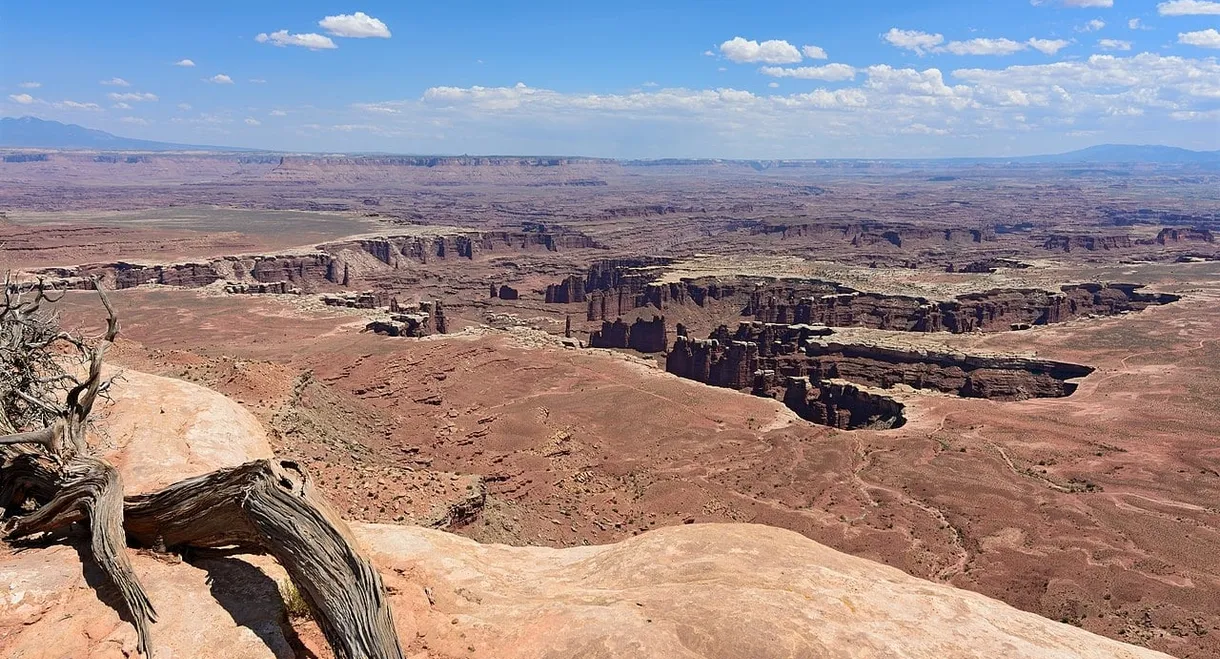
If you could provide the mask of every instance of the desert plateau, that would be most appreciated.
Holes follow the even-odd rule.
[[[511,659],[917,657],[1220,658],[1220,157],[1220,63],[1182,48],[1208,48],[1220,4],[1209,0],[1061,0],[980,9],[979,21],[1008,19],[1040,36],[1021,41],[879,28],[866,49],[887,64],[839,65],[819,46],[734,37],[696,56],[709,75],[762,77],[765,89],[691,88],[651,82],[610,94],[529,87],[429,86],[418,100],[287,103],[265,104],[278,75],[331,83],[337,99],[388,74],[367,49],[399,47],[402,8],[365,12],[325,16],[313,33],[258,32],[216,65],[157,50],[162,73],[199,78],[151,87],[106,73],[99,102],[54,101],[53,58],[26,66],[12,82],[0,134],[0,658]],[[952,8],[879,3],[834,14],[841,28],[959,15]],[[512,68],[471,45],[472,72],[563,71],[562,57],[540,38]],[[658,17],[676,2],[627,9],[569,9],[590,44],[630,11]],[[104,126],[120,111],[128,138],[50,119],[88,111]],[[217,110],[175,86],[237,95],[250,107]],[[998,56],[1022,60],[1004,69],[949,66]],[[354,111],[390,123],[321,127]],[[537,6],[504,22],[541,30]],[[699,21],[728,20],[730,9],[709,3]],[[211,17],[245,15],[245,8],[200,8]],[[1125,145],[1124,136],[1191,147]],[[490,5],[469,20],[496,26]],[[1178,41],[1155,47],[1178,19]],[[14,25],[35,24],[23,7]]]

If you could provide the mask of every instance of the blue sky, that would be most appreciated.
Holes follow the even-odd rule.
[[[1106,142],[1167,144],[1220,150],[1220,0],[858,0],[851,2],[695,0],[397,2],[217,2],[204,3],[126,2],[7,2],[0,10],[0,115],[35,115],[146,139],[302,151],[565,154],[622,157],[901,157],[1023,154],[1060,151]]]

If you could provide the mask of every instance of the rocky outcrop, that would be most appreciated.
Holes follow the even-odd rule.
[[[502,285],[497,288],[493,287],[496,295],[492,296],[502,300],[519,300],[519,292],[513,287],[506,285]]]
[[[740,390],[751,390],[754,385],[754,374],[758,369],[758,345],[749,341],[724,341],[717,339],[697,340],[680,334],[666,357],[666,370],[670,373],[710,385]]]
[[[1166,227],[1159,232],[1155,240],[1160,245],[1192,243],[1215,243],[1215,238],[1211,230],[1204,229],[1184,228],[1176,228]]]
[[[226,283],[224,289],[226,293],[235,294],[299,294],[300,290],[292,286],[290,282],[281,281],[265,283],[257,282],[248,282],[242,283],[232,282]]]
[[[391,312],[388,320],[375,320],[368,323],[364,329],[377,334],[398,337],[422,337],[431,335],[448,333],[448,325],[440,301],[423,301],[415,305],[393,305],[397,308]]]
[[[741,324],[733,335],[722,325],[706,340],[694,340],[680,332],[666,358],[666,372],[711,385],[781,399],[805,419],[841,428],[896,427],[902,423],[901,405],[882,395],[851,388],[850,384],[886,389],[900,385],[966,397],[1005,400],[1068,396],[1077,389],[1074,380],[1094,372],[1090,367],[1060,362],[1003,356],[971,355],[869,344],[834,342],[829,328],[810,325],[784,325],[755,322]],[[837,382],[845,386],[828,386]]]
[[[581,303],[586,301],[585,278],[578,275],[573,275],[556,284],[551,284],[546,287],[545,302],[558,304]]]
[[[664,317],[655,316],[650,320],[638,319],[629,325],[619,319],[613,322],[604,321],[601,330],[595,331],[591,334],[589,344],[592,348],[626,348],[648,353],[664,352],[668,345],[668,334]]]
[[[1083,250],[1090,251],[1128,249],[1138,245],[1137,241],[1129,235],[1092,235],[1070,234],[1052,234],[1045,239],[1042,246],[1044,250],[1068,252]]]
[[[813,381],[808,377],[787,377],[784,387],[768,390],[769,393],[780,400],[802,418],[815,423],[845,430],[868,429],[880,430],[900,427],[905,424],[904,405],[886,396],[867,392],[849,383],[826,381]]]
[[[990,258],[988,259],[978,260],[960,264],[950,263],[946,266],[946,272],[971,273],[994,273],[999,269],[1003,268],[1014,269],[1026,269],[1032,267],[1028,264],[1009,259],[997,258]]]
[[[365,292],[337,294],[321,296],[320,300],[325,306],[341,307],[359,309],[374,309],[382,306],[382,296],[375,292],[371,291],[363,291]]]
[[[211,263],[194,263],[167,265],[142,265],[123,262],[108,264],[84,266],[78,269],[79,276],[97,278],[107,287],[115,289],[125,289],[147,284],[156,284],[180,286],[194,288],[208,285],[224,278]]]

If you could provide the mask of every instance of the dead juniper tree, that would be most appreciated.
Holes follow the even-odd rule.
[[[344,659],[402,659],[402,653],[381,579],[368,560],[361,556],[345,525],[313,488],[309,476],[298,464],[284,460],[260,460],[181,481],[155,493],[124,497],[119,472],[104,459],[93,454],[86,437],[90,413],[111,383],[102,376],[103,357],[119,333],[119,319],[104,290],[94,282],[107,316],[105,333],[91,338],[61,330],[57,317],[45,308],[57,300],[56,292],[42,282],[19,284],[6,275],[0,309],[0,533],[12,543],[57,531],[79,521],[88,526],[90,554],[119,592],[137,631],[139,652],[151,657],[151,626],[156,620],[155,608],[126,555],[128,540],[139,546],[270,554],[282,564],[305,600],[337,657]]]

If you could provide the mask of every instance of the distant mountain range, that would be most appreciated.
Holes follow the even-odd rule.
[[[150,151],[171,151],[194,150],[240,152],[259,151],[255,149],[218,146],[180,144],[120,137],[104,131],[31,117],[11,118],[0,118],[0,148],[25,148]],[[1196,151],[1170,146],[1105,144],[1060,154],[1018,157],[930,159],[932,162],[979,163],[1146,163],[1169,164],[1220,164],[1220,151]],[[712,162],[703,160],[676,160],[672,162]]]
[[[180,144],[120,137],[104,131],[27,116],[19,118],[0,118],[0,147],[23,148],[153,151],[204,150],[211,151],[255,151],[251,149],[217,146]]]
[[[1134,145],[1104,144],[1060,154],[1023,157],[1010,159],[1019,162],[1052,163],[1141,163],[1220,163],[1220,151],[1197,151],[1176,147],[1156,145]]]

